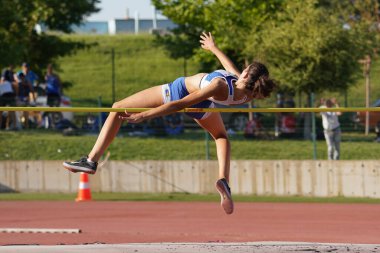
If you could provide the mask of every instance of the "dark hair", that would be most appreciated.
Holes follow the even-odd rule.
[[[253,91],[253,94],[261,94],[265,99],[265,97],[269,97],[276,85],[275,84],[269,77],[269,72],[265,65],[261,63],[255,61],[249,66],[248,71],[248,80],[246,84],[246,89]]]
[[[25,76],[23,72],[19,72],[17,75],[18,78],[24,78]]]

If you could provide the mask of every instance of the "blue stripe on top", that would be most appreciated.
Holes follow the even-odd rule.
[[[210,73],[205,77],[205,81],[211,82],[214,78],[219,77],[225,79],[228,85],[229,92],[229,96],[233,95],[233,86],[232,81],[238,79],[234,76],[230,75],[225,75],[222,73],[218,71],[215,71]]]

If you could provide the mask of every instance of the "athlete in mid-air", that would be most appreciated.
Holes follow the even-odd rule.
[[[113,104],[113,108],[153,108],[139,113],[132,113],[127,110],[123,113],[111,112],[108,117],[89,155],[76,161],[63,163],[63,167],[73,172],[83,172],[92,174],[96,172],[98,161],[115,137],[124,120],[130,123],[138,123],[156,117],[167,115],[189,107],[198,108],[209,108],[214,107],[214,103],[225,105],[235,105],[247,103],[253,99],[262,99],[268,97],[276,85],[269,77],[269,73],[266,67],[258,62],[254,62],[240,72],[230,59],[217,47],[211,34],[203,32],[200,37],[201,47],[213,53],[218,59],[224,68],[210,73],[200,73],[186,77],[180,77],[171,83],[155,86],[141,91]],[[230,144],[225,127],[219,112],[205,112],[203,113],[187,113],[203,128],[208,131],[215,141],[219,168],[219,178],[216,182],[216,187],[221,197],[221,205],[227,214],[231,214],[234,209],[229,183],[230,165]]]

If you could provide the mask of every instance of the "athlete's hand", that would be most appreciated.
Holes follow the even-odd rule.
[[[216,47],[216,45],[214,41],[214,39],[211,33],[209,32],[210,33],[203,32],[200,36],[201,40],[200,38],[201,47],[206,50],[211,50]]]
[[[127,120],[129,124],[130,123],[139,123],[143,121],[144,119],[142,113],[130,113],[126,111],[122,114],[118,114],[119,119],[123,120]]]

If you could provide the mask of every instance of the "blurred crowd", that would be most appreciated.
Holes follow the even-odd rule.
[[[47,66],[46,73],[42,79],[31,69],[29,63],[23,62],[19,69],[15,69],[14,65],[10,65],[2,70],[0,82],[0,107],[13,106],[18,106],[22,107],[31,106],[59,106],[61,102],[62,90],[61,82],[59,76],[54,72],[52,63]],[[23,112],[12,112],[0,111],[0,129],[12,130],[16,130],[24,128],[29,128],[32,124],[37,127],[42,127],[42,116],[40,112],[31,112],[27,111]]]

